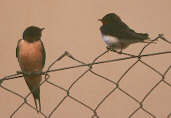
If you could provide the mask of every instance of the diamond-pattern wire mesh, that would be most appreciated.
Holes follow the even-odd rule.
[[[89,109],[92,113],[92,114],[91,118],[101,118],[98,114],[97,110],[98,110],[101,105],[108,99],[110,95],[116,91],[117,89],[119,90],[137,103],[140,105],[127,117],[131,118],[141,109],[152,117],[157,118],[157,116],[149,111],[149,109],[144,108],[143,103],[152,92],[153,91],[158,87],[160,83],[164,83],[166,87],[167,86],[171,87],[171,84],[165,80],[166,75],[171,68],[171,65],[169,65],[166,68],[164,73],[161,73],[156,69],[151,66],[147,63],[142,60],[143,57],[148,57],[158,55],[162,55],[166,54],[171,53],[171,51],[160,52],[147,54],[142,54],[145,49],[155,41],[160,39],[163,40],[169,44],[171,44],[171,42],[162,36],[164,35],[158,34],[160,35],[153,40],[145,45],[139,53],[138,55],[134,55],[126,53],[120,53],[123,55],[127,55],[128,57],[110,60],[101,61],[97,61],[100,57],[104,56],[106,53],[110,51],[111,50],[107,50],[95,58],[92,62],[93,63],[86,63],[77,59],[74,57],[68,52],[67,51],[53,62],[50,66],[49,64],[47,71],[40,73],[45,76],[45,80],[41,82],[40,86],[45,83],[47,83],[56,87],[65,92],[66,94],[63,98],[63,99],[59,101],[55,108],[47,115],[41,111],[40,110],[40,114],[46,118],[50,118],[59,108],[67,98],[69,98],[76,102],[80,104],[87,109]],[[109,82],[114,85],[114,88],[105,95],[102,100],[98,103],[97,104],[95,108],[93,108],[70,94],[71,87],[72,88],[73,88],[75,84],[79,82],[79,80],[83,78],[82,77],[88,73],[89,72],[90,72],[96,76],[97,76],[104,80]],[[120,82],[124,77],[137,63],[141,63],[147,67],[147,69],[150,69],[159,75],[162,79],[161,79],[152,87],[150,91],[147,92],[141,101],[139,100],[135,97],[131,95],[125,90],[120,87]],[[116,80],[116,82],[105,77],[104,76],[97,73],[92,70],[93,66],[99,64],[114,62],[125,60],[133,59],[133,58],[137,60],[121,75],[121,76],[117,82]],[[82,67],[86,67],[87,65],[88,69],[81,74],[69,87],[68,89],[64,88],[49,81],[50,76],[49,73],[52,72]],[[29,93],[25,96],[23,96],[12,90],[8,89],[8,87],[3,86],[3,82],[9,80],[18,78],[23,77],[23,76],[22,72],[17,72],[16,74],[10,75],[0,79],[0,87],[5,90],[23,99],[23,103],[18,106],[14,111],[14,112],[10,114],[10,118],[12,118],[25,104],[36,111],[36,109],[34,106],[27,102],[27,99],[31,93]],[[51,69],[57,62],[62,60],[65,56],[66,56],[75,61],[80,63],[80,65],[71,66],[62,68],[52,69]],[[171,111],[167,116],[167,118],[171,118]],[[116,51],[112,50],[113,52],[117,53]]]

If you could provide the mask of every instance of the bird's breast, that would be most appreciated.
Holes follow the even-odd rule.
[[[25,71],[31,72],[36,71],[41,71],[43,66],[42,65],[42,49],[41,42],[39,41],[35,41],[37,42],[30,43],[26,41],[22,40],[20,44],[19,45],[19,56],[18,56],[21,69]]]
[[[104,41],[107,45],[108,46],[115,46],[116,50],[118,48],[120,48],[120,40],[116,37],[111,36],[107,35],[102,35],[102,40],[104,40]]]
[[[106,35],[102,35],[102,40],[104,40],[104,41],[107,45],[111,45],[115,43],[118,43],[119,42],[118,38],[111,36]]]
[[[117,37],[106,35],[102,35],[102,41],[103,39],[105,43],[109,46],[113,47],[114,49],[118,49],[123,48],[124,49],[125,48],[132,43],[131,41],[133,40],[123,39],[118,39]]]

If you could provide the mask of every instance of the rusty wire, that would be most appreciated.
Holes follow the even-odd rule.
[[[171,84],[165,80],[165,77],[168,72],[171,68],[171,65],[169,65],[163,74],[150,65],[142,60],[143,57],[148,57],[158,55],[162,55],[170,53],[171,55],[171,51],[160,52],[147,54],[142,54],[145,49],[151,44],[155,41],[160,39],[164,41],[169,44],[171,44],[171,42],[166,39],[162,34],[159,34],[155,39],[145,45],[141,50],[138,55],[134,55],[122,52],[121,54],[123,55],[127,55],[128,57],[121,58],[109,60],[101,61],[97,61],[99,58],[103,56],[111,50],[107,50],[102,53],[98,56],[90,63],[86,63],[77,59],[68,52],[67,51],[58,58],[51,64],[49,65],[47,70],[44,72],[38,74],[40,74],[45,75],[45,79],[41,82],[40,86],[45,83],[45,82],[54,86],[65,92],[66,94],[63,98],[56,106],[48,115],[40,111],[40,114],[46,118],[50,118],[56,110],[58,110],[60,106],[65,100],[67,98],[69,98],[80,104],[91,111],[92,111],[92,117],[90,118],[100,118],[97,111],[102,104],[107,100],[110,95],[118,89],[123,93],[140,105],[128,116],[128,118],[132,118],[136,113],[137,111],[142,110],[154,118],[157,118],[157,116],[144,107],[143,104],[144,102],[147,98],[152,92],[160,83],[164,83],[167,86],[171,87]],[[102,100],[98,103],[97,104],[95,108],[93,108],[83,102],[70,94],[70,91],[74,86],[82,77],[88,73],[89,72],[115,85],[115,87],[104,96]],[[145,65],[145,66],[153,71],[163,78],[161,79],[152,87],[150,91],[147,92],[141,101],[140,101],[136,98],[120,87],[120,82],[124,77],[137,63],[141,63]],[[123,60],[128,60],[133,58],[137,59],[120,77],[118,81],[116,82],[105,77],[104,76],[97,73],[92,70],[93,66],[99,64],[115,62]],[[49,73],[64,70],[75,68],[79,68],[80,67],[87,67],[89,68],[85,71],[70,85],[68,89],[64,88],[49,81],[50,76]],[[23,77],[23,73],[17,71],[17,73],[5,77],[1,79],[0,80],[0,87],[5,90],[23,99],[23,103],[22,103],[10,114],[10,118],[12,118],[15,114],[17,112],[22,108],[25,104],[36,111],[36,108],[27,102],[27,99],[31,93],[32,92],[29,93],[25,96],[23,96],[14,91],[7,88],[8,87],[3,86],[3,82],[8,80],[15,79]],[[62,59],[66,56],[75,61],[81,63],[78,65],[70,66],[61,68],[51,69],[58,61],[62,60]],[[167,114],[167,118],[171,118],[171,113]],[[117,53],[114,49],[113,52]]]

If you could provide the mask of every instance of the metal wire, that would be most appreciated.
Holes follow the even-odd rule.
[[[144,102],[153,91],[162,83],[164,83],[166,87],[167,86],[171,87],[171,84],[165,80],[165,78],[168,72],[171,68],[170,64],[166,69],[164,73],[159,72],[159,71],[141,59],[144,57],[149,57],[157,55],[171,54],[171,51],[160,52],[147,54],[142,54],[146,48],[150,45],[155,41],[160,39],[164,41],[169,44],[171,44],[171,42],[166,39],[162,34],[159,34],[155,39],[145,45],[141,50],[138,55],[134,55],[122,52],[121,54],[124,55],[129,56],[127,57],[109,60],[101,61],[96,61],[100,58],[110,51],[111,50],[107,50],[102,53],[95,58],[91,63],[86,63],[78,59],[77,59],[68,52],[67,51],[58,58],[51,64],[49,65],[47,70],[45,72],[39,73],[37,74],[41,74],[45,76],[45,80],[41,82],[40,86],[46,83],[58,88],[66,93],[62,100],[60,100],[49,114],[46,114],[41,111],[40,110],[40,115],[44,116],[45,118],[49,118],[56,112],[66,99],[67,98],[71,99],[76,102],[80,104],[87,109],[89,109],[92,113],[92,114],[91,118],[100,118],[97,111],[102,105],[109,97],[113,93],[117,90],[119,90],[140,105],[128,116],[128,118],[132,118],[140,109],[142,110],[154,118],[158,118],[157,117],[154,113],[151,113],[149,109],[145,108],[143,105]],[[109,82],[114,85],[114,88],[105,95],[102,100],[98,103],[97,104],[95,108],[93,108],[70,94],[70,90],[74,87],[75,84],[79,82],[82,77],[86,75],[89,72],[99,77],[104,80]],[[149,69],[150,69],[159,75],[162,79],[161,79],[152,87],[150,91],[147,92],[141,101],[140,101],[135,97],[129,94],[127,91],[120,87],[120,83],[127,73],[133,68],[134,68],[137,63],[140,63],[144,65]],[[93,71],[93,66],[99,64],[117,62],[119,61],[133,59],[133,58],[137,60],[120,76],[120,77],[117,82],[114,81],[109,79]],[[50,77],[49,73],[64,70],[75,68],[79,68],[80,67],[88,67],[88,69],[81,74],[69,87],[68,89],[55,84],[49,81]],[[14,91],[7,88],[7,87],[3,86],[3,82],[8,80],[15,79],[23,77],[24,73],[20,72],[17,71],[17,73],[5,77],[1,79],[0,80],[0,87],[6,91],[10,93],[15,95],[20,98],[24,101],[11,113],[9,117],[12,118],[24,105],[28,105],[28,106],[36,111],[36,108],[27,102],[27,99],[31,93],[32,92],[29,93],[25,96],[23,96]],[[71,66],[61,68],[51,69],[57,62],[62,60],[66,56],[73,60],[81,64],[77,65]],[[171,111],[167,116],[167,118],[171,118]],[[114,49],[113,52],[117,53]]]

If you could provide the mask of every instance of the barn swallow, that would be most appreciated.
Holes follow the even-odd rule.
[[[42,75],[40,75],[45,64],[46,54],[43,43],[41,39],[42,31],[45,29],[34,26],[29,26],[31,27],[26,28],[24,32],[23,33],[23,39],[20,39],[18,42],[16,50],[16,56],[18,59],[19,64],[21,69],[24,76],[25,81],[33,96],[37,112],[38,111],[41,111],[40,94],[40,83],[42,79]],[[39,110],[38,110],[37,101],[38,99],[39,105]],[[35,73],[40,73],[38,74],[33,74]]]
[[[140,42],[144,43],[148,43],[149,40],[150,41],[149,35],[146,33],[137,33],[121,20],[121,18],[114,13],[110,13],[106,15],[101,19],[98,20],[102,22],[102,27],[101,25],[100,30],[102,35],[102,39],[107,45],[107,49],[113,49],[111,50],[120,49],[120,53],[123,51],[121,50],[126,48],[131,44]],[[148,38],[148,41],[147,40]]]

